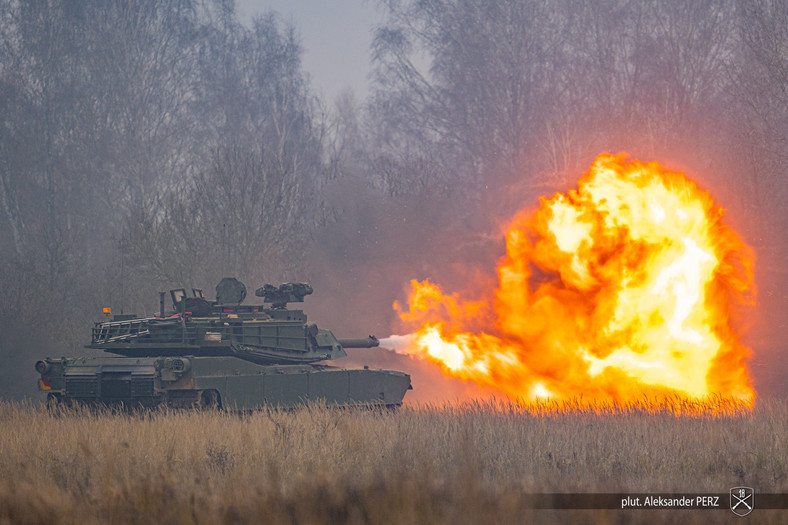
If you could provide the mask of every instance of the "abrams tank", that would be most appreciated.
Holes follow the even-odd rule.
[[[267,284],[256,290],[255,295],[262,298],[264,304],[252,305],[241,304],[246,296],[246,286],[235,278],[224,278],[216,288],[216,301],[207,301],[201,289],[169,291],[173,310],[165,312],[165,292],[160,292],[160,311],[158,316],[111,315],[105,308],[106,319],[94,324],[89,348],[102,350],[116,356],[46,359],[36,362],[35,367],[40,374],[39,390],[47,392],[47,403],[51,406],[74,403],[120,405],[132,407],[196,407],[206,409],[254,410],[266,406],[289,407],[309,401],[343,405],[372,405],[394,407],[401,405],[405,394],[411,387],[410,376],[397,371],[341,368],[322,364],[346,356],[345,348],[369,348],[379,346],[375,336],[357,339],[337,339],[332,332],[307,321],[307,315],[301,310],[288,308],[289,303],[302,302],[314,289],[307,283],[287,283],[277,286]]]

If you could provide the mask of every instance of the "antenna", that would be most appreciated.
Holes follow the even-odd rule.
[[[120,314],[123,315],[124,311],[124,295],[125,287],[124,264],[125,259],[123,250],[121,250],[120,253],[121,287],[120,306]],[[122,233],[122,245],[125,245],[125,233]]]
[[[227,240],[226,227],[226,223],[227,222],[223,223],[222,240],[222,252],[221,271],[221,275],[227,275]]]

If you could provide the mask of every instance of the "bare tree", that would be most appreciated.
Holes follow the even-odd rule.
[[[2,4],[0,10],[2,67],[0,82],[4,87],[3,138],[0,154],[2,179],[0,201],[18,263],[33,273],[47,295],[74,300],[74,290],[82,288],[86,278],[108,262],[114,236],[131,202],[170,183],[176,173],[188,170],[191,127],[186,111],[188,99],[193,98],[193,67],[189,66],[197,14],[189,2],[75,2],[39,1]],[[10,275],[10,287],[18,280]]]
[[[744,173],[752,211],[757,214],[760,210],[773,208],[783,210],[787,189],[782,174],[788,166],[788,68],[788,5],[782,2],[765,1],[759,2],[746,0],[739,3],[738,32],[742,44],[738,61],[733,72],[735,83],[733,102],[740,108],[745,121],[739,121],[739,135],[742,152],[748,158]],[[773,238],[784,239],[786,221],[775,222],[783,231],[761,231],[761,235]]]
[[[513,0],[491,3],[441,0],[422,2],[385,2],[390,14],[389,23],[378,31],[374,46],[380,90],[377,96],[378,110],[387,129],[378,135],[384,153],[391,146],[404,145],[404,159],[423,159],[411,164],[415,169],[424,168],[423,163],[437,163],[436,167],[421,174],[444,179],[443,183],[456,188],[458,183],[471,194],[478,194],[481,187],[506,181],[526,163],[533,165],[533,138],[554,105],[558,76],[565,59],[564,53],[571,15],[565,2],[548,3],[528,0]],[[426,145],[426,151],[419,153],[419,145]],[[390,152],[383,157],[393,158]]]
[[[321,191],[330,169],[324,155],[324,124],[318,101],[311,96],[300,63],[301,51],[293,27],[282,26],[273,13],[256,19],[251,30],[239,25],[229,5],[219,4],[201,45],[200,98],[196,103],[197,109],[213,125],[202,138],[212,155],[179,184],[138,206],[126,224],[122,243],[129,265],[162,281],[214,283],[229,273],[254,282],[275,278],[303,278],[306,254],[316,229],[326,215]],[[140,250],[145,246],[158,247],[152,250]]]

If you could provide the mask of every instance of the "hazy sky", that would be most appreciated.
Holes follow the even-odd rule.
[[[295,24],[301,34],[304,51],[303,66],[310,76],[314,90],[330,105],[344,89],[351,88],[360,99],[367,95],[367,90],[372,32],[376,24],[382,20],[382,12],[372,0],[237,0],[239,18],[244,21],[249,20],[255,14],[272,9],[278,12],[284,20]]]

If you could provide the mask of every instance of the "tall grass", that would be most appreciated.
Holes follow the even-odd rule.
[[[250,414],[163,411],[135,414],[79,409],[52,413],[32,405],[0,402],[0,523],[423,523],[548,522],[565,519],[567,511],[535,511],[528,508],[526,494],[546,492],[727,492],[729,487],[746,484],[761,492],[785,492],[788,487],[788,405],[785,400],[759,401],[752,411],[729,405],[715,415],[707,415],[679,401],[659,408],[647,401],[624,406],[530,405],[484,402],[404,408],[396,412],[369,411],[308,405],[292,411],[264,410]],[[649,521],[660,515],[678,522],[704,523],[721,516],[721,511],[575,511],[581,519],[610,522]],[[780,523],[780,514],[756,509],[758,521]]]

